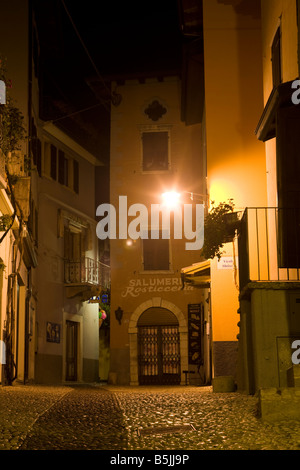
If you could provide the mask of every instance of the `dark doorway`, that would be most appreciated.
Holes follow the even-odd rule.
[[[139,367],[139,381],[140,385],[152,384],[157,385],[180,384],[181,375],[180,374],[180,340],[178,324],[176,317],[166,309],[156,308],[151,308],[142,315],[138,324],[138,345]],[[164,322],[166,324],[158,324]]]
[[[78,322],[68,321],[66,323],[66,381],[77,381],[77,373],[78,351]]]

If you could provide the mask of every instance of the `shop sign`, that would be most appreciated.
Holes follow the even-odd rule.
[[[167,278],[158,278],[136,279],[130,279],[127,286],[121,294],[123,298],[126,298],[127,296],[136,297],[144,293],[155,293],[178,292],[182,289],[182,285],[181,278],[177,277],[169,277]],[[183,290],[193,290],[193,286],[185,286]]]

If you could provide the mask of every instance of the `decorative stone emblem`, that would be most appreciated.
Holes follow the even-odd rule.
[[[154,100],[145,110],[145,114],[153,121],[157,121],[167,112],[166,108],[161,105],[158,101],[159,100]]]

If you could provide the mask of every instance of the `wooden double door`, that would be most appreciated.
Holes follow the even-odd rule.
[[[152,325],[150,326],[140,326],[138,330],[139,366],[139,381],[140,385],[151,384],[159,385],[176,384],[180,384],[180,339],[178,326],[174,325]]]

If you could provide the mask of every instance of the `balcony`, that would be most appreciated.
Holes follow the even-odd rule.
[[[110,267],[102,262],[86,257],[83,257],[79,260],[65,260],[64,265],[64,282],[66,287],[75,289],[69,289],[68,297],[72,297],[80,293],[89,292],[95,293],[97,289],[108,289],[110,284]]]
[[[244,289],[248,283],[253,281],[268,282],[296,282],[300,281],[300,208],[294,208],[260,207],[246,209],[241,220],[238,237],[239,263],[240,292]]]

